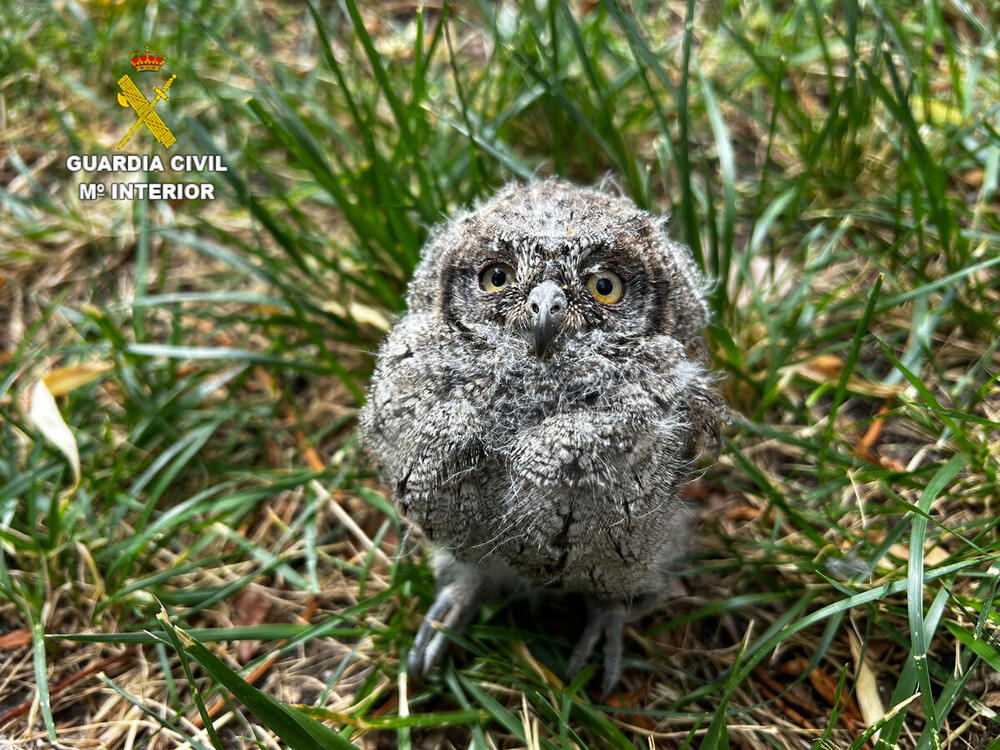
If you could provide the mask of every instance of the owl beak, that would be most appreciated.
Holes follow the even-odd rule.
[[[541,283],[530,292],[527,301],[527,306],[533,317],[533,327],[535,354],[538,359],[544,359],[545,354],[552,342],[563,328],[567,304],[567,298],[562,288],[554,280],[546,280]]]

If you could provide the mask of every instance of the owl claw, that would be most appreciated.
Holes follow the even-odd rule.
[[[572,650],[568,663],[566,674],[566,681],[571,680],[583,667],[598,641],[603,638],[604,644],[604,672],[602,680],[602,698],[606,699],[614,690],[620,680],[622,652],[622,628],[627,615],[620,605],[601,604],[591,608],[586,627]]]
[[[462,632],[478,611],[480,603],[477,591],[465,581],[456,581],[441,588],[419,627],[413,646],[408,657],[408,672],[413,678],[423,677],[439,665],[443,658],[450,640],[446,629],[458,633]]]

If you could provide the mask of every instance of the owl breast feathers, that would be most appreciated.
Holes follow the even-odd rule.
[[[669,564],[682,549],[684,507],[676,492],[700,456],[718,453],[718,425],[729,413],[706,368],[701,335],[708,319],[702,279],[688,251],[668,238],[662,221],[618,197],[553,181],[508,187],[476,210],[458,215],[432,235],[408,292],[409,310],[381,348],[362,422],[364,434],[401,511],[434,542],[468,565],[506,569],[531,584],[604,597],[629,599],[662,592]]]

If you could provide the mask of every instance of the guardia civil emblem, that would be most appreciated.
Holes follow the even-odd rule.
[[[177,77],[173,74],[161,87],[153,86],[154,98],[148,100],[127,73],[116,81],[120,89],[117,95],[118,102],[124,107],[131,107],[137,119],[118,146],[119,150],[129,141],[141,125],[145,126],[162,145],[169,148],[176,142],[176,138],[154,110],[158,100],[170,101],[166,93]],[[147,45],[145,52],[135,52],[130,57],[130,62],[137,72],[144,71],[158,71],[165,61],[161,55],[150,50]]]

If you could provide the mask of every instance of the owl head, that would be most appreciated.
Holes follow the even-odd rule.
[[[541,360],[568,341],[596,335],[609,345],[626,345],[641,338],[667,334],[685,346],[697,347],[709,313],[702,297],[703,280],[687,250],[666,237],[663,220],[637,208],[631,201],[595,190],[582,190],[569,184],[552,180],[520,186],[510,186],[474,211],[458,215],[431,238],[410,288],[409,303],[411,312],[436,316],[459,335],[475,340],[503,335],[523,342],[525,354]]]

